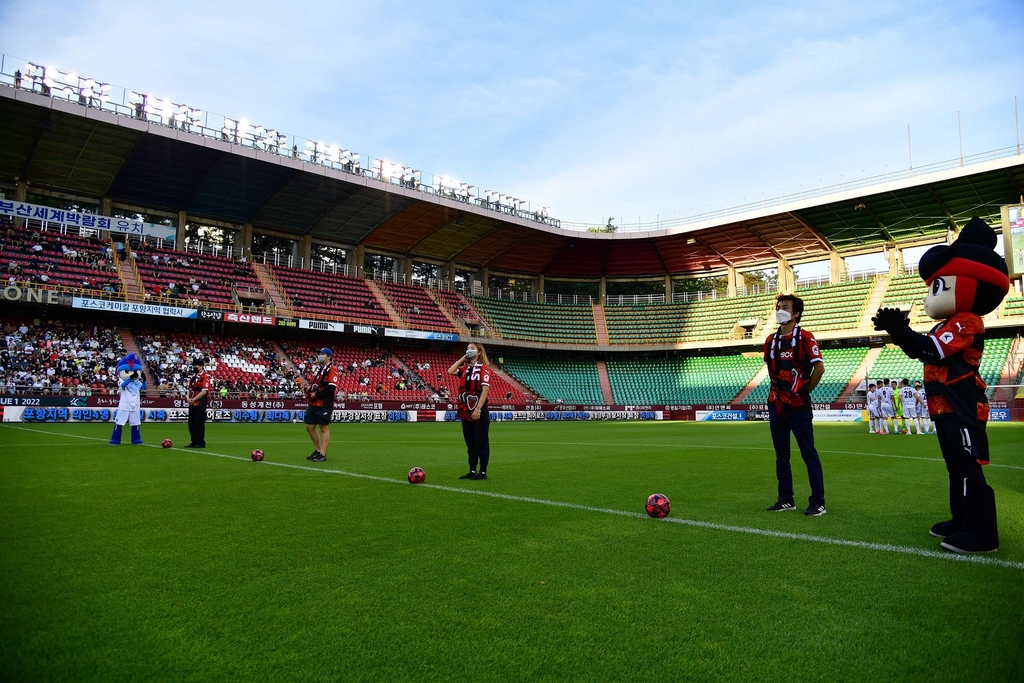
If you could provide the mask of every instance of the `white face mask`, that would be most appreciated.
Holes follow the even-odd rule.
[[[327,362],[328,356],[325,354],[319,354],[318,357],[318,361],[322,364]]]
[[[477,350],[475,349],[467,349],[466,354],[467,359],[473,360],[477,355]]]
[[[788,311],[780,309],[776,311],[776,319],[779,324],[783,325],[789,322],[792,318],[792,314]]]

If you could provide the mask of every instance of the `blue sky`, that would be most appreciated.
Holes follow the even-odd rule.
[[[961,111],[965,155],[1015,144],[1013,96],[1024,99],[1024,2],[730,2],[536,3],[162,2],[0,2],[3,52],[308,138],[322,140],[547,205],[563,221],[603,223],[610,216],[630,222],[666,219],[908,167],[906,124],[911,124],[915,166],[958,156],[957,111]]]

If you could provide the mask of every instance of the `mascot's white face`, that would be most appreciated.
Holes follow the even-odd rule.
[[[924,308],[926,315],[935,320],[942,320],[953,316],[956,312],[956,297],[955,293],[957,276],[947,276],[935,277],[929,284],[929,290],[924,300]]]

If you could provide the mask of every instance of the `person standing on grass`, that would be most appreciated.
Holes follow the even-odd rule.
[[[332,363],[333,353],[331,349],[325,347],[320,350],[317,359],[318,363],[305,394],[310,404],[305,413],[305,427],[315,447],[307,459],[316,462],[325,462],[330,440],[330,425],[335,396],[340,379],[337,369]]]
[[[791,452],[790,433],[795,437],[808,472],[811,491],[809,506],[803,513],[809,516],[820,516],[826,514],[822,466],[814,445],[813,426],[813,413],[810,393],[818,384],[824,373],[824,366],[818,344],[811,333],[800,328],[799,321],[804,310],[804,301],[795,295],[784,294],[777,297],[776,317],[779,329],[765,340],[764,357],[771,381],[768,408],[771,435],[776,453],[776,471],[778,482],[778,500],[766,510],[773,511],[796,510],[790,461]]]
[[[202,357],[195,357],[192,362],[195,373],[189,382],[187,391],[188,413],[188,424],[190,436],[190,442],[186,448],[206,448],[205,431],[207,405],[212,385],[212,381],[205,368],[206,360]]]
[[[489,392],[489,363],[485,349],[482,344],[470,343],[464,355],[449,367],[448,374],[459,377],[459,393],[457,399],[457,414],[462,423],[463,436],[467,447],[469,471],[459,479],[483,480],[487,478],[487,468],[489,461],[489,427],[490,419],[487,401]]]

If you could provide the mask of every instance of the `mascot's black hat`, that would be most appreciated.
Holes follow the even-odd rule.
[[[1005,261],[994,249],[997,243],[996,233],[986,222],[978,217],[973,217],[963,228],[955,241],[949,245],[939,245],[927,251],[922,257],[919,264],[919,274],[928,284],[937,277],[956,276],[956,310],[960,312],[969,311],[979,315],[984,315],[996,309],[1009,290],[1008,270]]]

